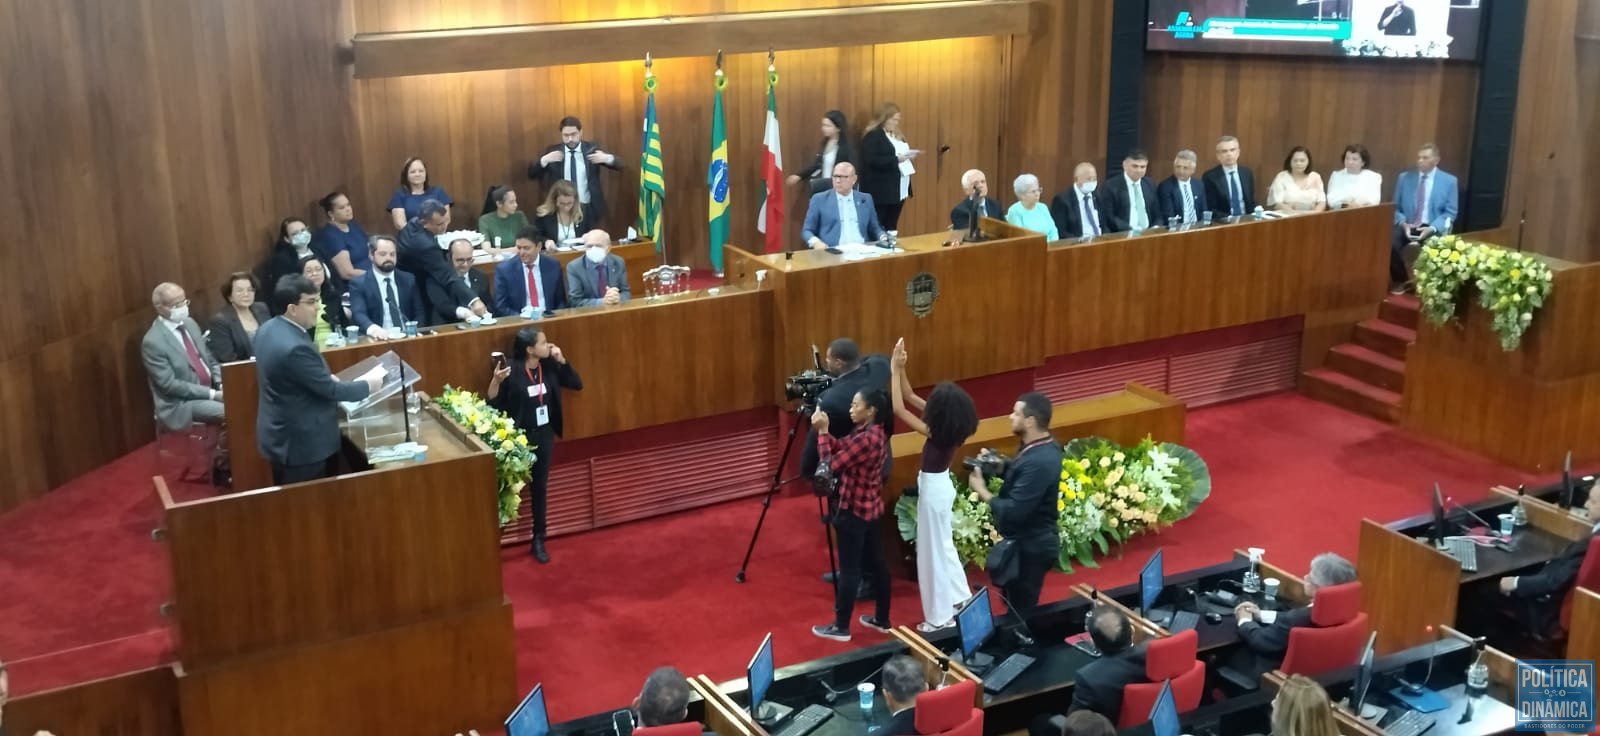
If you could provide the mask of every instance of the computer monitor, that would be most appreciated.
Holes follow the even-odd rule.
[[[505,721],[507,736],[545,736],[551,731],[541,683],[535,686]]]
[[[1436,546],[1442,546],[1444,539],[1447,535],[1446,530],[1446,521],[1441,490],[1439,484],[1435,483],[1432,491],[1431,506],[1433,521],[1432,540]]]
[[[1163,568],[1163,551],[1158,548],[1140,570],[1139,579],[1141,596],[1140,601],[1141,613],[1149,614],[1153,608],[1163,588],[1164,573]]]
[[[993,633],[994,627],[992,612],[987,587],[981,587],[957,613],[956,618],[957,626],[961,641],[961,650],[964,661],[972,661],[980,648]]]
[[[750,698],[750,710],[753,715],[759,713],[765,700],[766,694],[773,681],[774,673],[774,664],[772,648],[772,634],[768,631],[749,663],[747,670]]]
[[[1165,680],[1149,716],[1152,730],[1153,736],[1181,736],[1179,717],[1171,687],[1171,680]]]
[[[1362,651],[1358,663],[1358,671],[1350,697],[1351,711],[1359,716],[1361,715],[1367,694],[1373,678],[1373,666],[1376,631],[1369,633],[1368,641]]]

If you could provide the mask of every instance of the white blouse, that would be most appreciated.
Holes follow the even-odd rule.
[[[907,159],[899,162],[898,166],[901,174],[900,179],[900,199],[904,200],[909,197],[910,183],[910,176],[916,172],[911,160]],[[888,137],[897,155],[904,155],[911,150],[909,144],[901,138],[892,135]]]
[[[1363,206],[1378,204],[1382,201],[1381,189],[1383,176],[1375,171],[1366,168],[1354,175],[1342,168],[1331,173],[1328,180],[1327,193],[1327,201],[1330,207]]]

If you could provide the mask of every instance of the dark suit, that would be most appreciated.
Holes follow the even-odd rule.
[[[498,394],[488,398],[489,404],[509,414],[518,428],[523,430],[531,444],[537,447],[535,460],[527,487],[531,500],[535,538],[541,540],[545,537],[548,475],[554,440],[563,433],[562,389],[583,390],[581,378],[569,364],[562,364],[550,357],[540,360],[538,370],[528,370],[525,360],[513,360],[509,376],[500,385]],[[541,427],[537,422],[537,409],[542,405],[548,410],[548,423]],[[529,389],[542,380],[543,397],[529,396]]]
[[[1240,647],[1229,661],[1229,666],[1243,674],[1251,680],[1258,680],[1261,675],[1280,666],[1288,648],[1290,631],[1294,628],[1312,625],[1312,609],[1308,606],[1278,612],[1273,624],[1264,625],[1252,620],[1238,626],[1238,632],[1244,646]]]
[[[830,247],[839,246],[842,234],[839,194],[830,188],[812,196],[803,220],[801,236],[802,242],[808,244],[815,237]],[[851,200],[855,206],[857,225],[864,242],[873,242],[880,238],[884,230],[878,219],[878,214],[872,196],[858,191],[851,191]]]
[[[1593,535],[1571,543],[1558,555],[1545,564],[1536,574],[1518,577],[1514,593],[1516,597],[1527,599],[1536,598],[1541,596],[1562,594],[1573,585]]]
[[[890,719],[880,727],[869,731],[869,736],[919,736],[915,726],[915,710],[914,706],[892,715]]]
[[[1101,657],[1080,668],[1074,677],[1073,694],[1069,711],[1089,710],[1103,715],[1114,723],[1119,720],[1124,685],[1147,682],[1145,667],[1145,653],[1142,645],[1133,647],[1116,655]]]
[[[517,258],[512,258],[496,264],[493,282],[494,307],[493,312],[496,316],[518,315],[528,302],[525,265]],[[561,283],[561,266],[554,258],[542,254],[537,258],[538,276],[542,285],[545,302],[543,306],[546,313],[567,307],[566,295]]]
[[[329,461],[340,448],[338,401],[362,401],[369,393],[366,383],[337,381],[331,377],[329,367],[318,351],[310,336],[298,325],[281,316],[262,324],[257,336],[256,368],[258,375],[257,443],[259,451],[271,463],[274,482],[279,485],[325,477],[329,471]]]
[[[376,270],[370,270],[355,279],[350,283],[351,308],[354,322],[364,334],[374,323],[381,326],[384,322],[384,310],[388,307],[379,285]],[[417,287],[417,282],[410,274],[396,269],[392,274],[396,291],[395,298],[402,313],[403,320],[395,320],[394,329],[402,329],[404,320],[423,322],[426,315],[420,291]],[[465,285],[457,277],[456,281],[465,289]]]
[[[1058,515],[1057,502],[1063,450],[1052,438],[1036,444],[1020,447],[1015,457],[1006,467],[1000,491],[989,502],[996,530],[1005,538],[1012,540],[1019,550],[1019,574],[1017,580],[1004,587],[1005,598],[1021,618],[1028,616],[1037,605],[1046,572],[1055,566],[1059,553]]]
[[[1132,229],[1131,210],[1131,200],[1132,196],[1127,175],[1116,175],[1105,180],[1102,185],[1104,201],[1103,211],[1107,222],[1106,232],[1125,232]],[[1161,215],[1157,199],[1155,186],[1148,177],[1142,177],[1139,181],[1148,227],[1153,227],[1161,223]]]
[[[952,229],[959,230],[967,230],[971,222],[972,200],[968,198],[960,201],[953,207],[950,213],[950,221]],[[1001,209],[998,202],[994,198],[984,197],[986,216],[997,219],[1005,220],[1005,211]]]
[[[469,304],[454,300],[450,291],[439,285],[429,282],[426,286],[428,301],[434,308],[431,315],[432,324],[449,324],[461,321],[456,314],[456,308],[467,308]],[[474,295],[486,305],[491,303],[488,277],[476,268],[470,268],[465,278]]]
[[[1157,198],[1162,223],[1173,217],[1178,217],[1183,222],[1184,210],[1180,184],[1175,176],[1170,176],[1157,186]],[[1199,178],[1191,177],[1188,181],[1189,192],[1196,222],[1200,221],[1204,212],[1210,209],[1203,182]]]
[[[859,181],[858,186],[861,191],[871,196],[881,225],[887,230],[898,230],[898,218],[903,205],[900,195],[900,179],[899,162],[892,142],[881,128],[874,128],[863,137],[860,150]]]
[[[1069,187],[1056,195],[1052,200],[1050,210],[1057,226],[1059,236],[1063,239],[1075,240],[1081,237],[1089,237],[1095,235],[1094,228],[1085,224],[1082,215],[1082,194],[1074,187]],[[1101,194],[1098,189],[1089,195],[1092,205],[1091,215],[1096,218],[1100,234],[1106,232],[1107,223]]]
[[[398,253],[397,263],[398,269],[411,275],[420,284],[433,283],[450,292],[455,302],[470,304],[476,296],[465,282],[459,279],[449,258],[448,251],[440,247],[436,236],[425,228],[414,218],[397,233]],[[415,314],[421,315],[428,313],[429,305],[424,294],[422,306]],[[353,301],[355,289],[353,281],[351,287]]]
[[[891,377],[891,368],[888,356],[880,353],[862,356],[858,367],[835,378],[831,385],[818,396],[818,408],[829,416],[829,433],[837,438],[847,437],[856,427],[849,415],[849,409],[855,394],[860,391],[876,389],[888,391]],[[812,429],[808,431],[800,462],[802,475],[808,479],[815,471],[818,461],[816,431]],[[886,456],[884,474],[887,479],[893,458]],[[892,422],[887,429],[888,437],[893,435]]]
[[[560,244],[563,239],[559,237],[560,231],[556,213],[552,213],[546,215],[538,216],[533,220],[532,224],[541,234],[544,239]],[[573,237],[581,238],[585,234],[595,228],[591,218],[586,217],[575,224]]]
[[[607,287],[615,287],[619,289],[621,301],[625,303],[631,297],[624,263],[620,257],[614,254],[607,254],[604,261],[607,272],[605,285],[600,283],[599,268],[585,257],[574,258],[566,267],[567,304],[571,306],[590,306],[599,305],[605,294]]]
[[[1378,29],[1386,35],[1395,35],[1412,36],[1416,35],[1415,12],[1409,7],[1401,5],[1397,16],[1391,20],[1385,21],[1399,3],[1385,8],[1379,19]]]
[[[1250,214],[1257,205],[1254,193],[1254,181],[1252,171],[1243,165],[1237,166],[1237,174],[1240,186],[1240,193],[1243,203],[1242,212],[1236,213],[1231,212],[1231,200],[1229,194],[1229,184],[1223,168],[1219,165],[1207,170],[1201,177],[1206,189],[1206,198],[1213,206],[1214,211],[1222,213],[1219,218],[1235,214]]]
[[[253,341],[250,335],[245,329],[234,307],[229,303],[209,321],[209,334],[206,339],[211,352],[220,363],[224,363],[250,359],[254,354]],[[265,303],[257,301],[251,305],[250,310],[256,321],[258,329],[272,317]]]
[[[598,175],[601,165],[619,171],[624,167],[621,157],[610,151],[604,151],[614,156],[610,164],[595,164],[588,161],[587,156],[597,150],[605,150],[596,143],[589,141],[580,141],[578,154],[581,158],[580,165],[585,166],[585,175],[591,201],[585,206],[588,219],[597,220],[605,215],[606,209],[602,186]],[[529,179],[542,181],[547,190],[557,182],[568,178],[565,159],[546,165],[541,163],[544,156],[565,148],[565,144],[557,143],[546,148],[540,156],[530,163],[527,171]]]

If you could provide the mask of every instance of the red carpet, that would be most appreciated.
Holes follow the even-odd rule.
[[[519,685],[545,681],[552,718],[564,719],[627,704],[650,669],[664,663],[720,680],[739,676],[762,633],[773,630],[779,666],[881,640],[875,632],[859,632],[851,645],[812,638],[807,628],[830,617],[831,590],[816,577],[827,565],[813,499],[806,495],[775,499],[744,585],[732,580],[761,507],[756,498],[552,541],[553,564],[538,566],[520,549],[505,551],[505,584],[516,610]],[[1214,493],[1195,515],[1159,535],[1138,539],[1101,567],[1048,578],[1044,599],[1061,598],[1072,583],[1086,581],[1105,586],[1129,582],[1150,550],[1163,546],[1169,570],[1223,561],[1234,547],[1264,546],[1271,560],[1298,571],[1324,549],[1354,557],[1358,522],[1363,516],[1387,520],[1424,511],[1432,481],[1463,502],[1483,496],[1489,485],[1529,480],[1485,460],[1407,435],[1394,428],[1291,393],[1194,411],[1188,421],[1188,443],[1211,465]],[[161,545],[148,537],[160,511],[144,477],[150,468],[149,449],[128,456],[0,519],[0,655],[12,669],[12,688],[19,694],[145,667],[170,659],[170,639],[156,610],[169,588]],[[920,619],[915,585],[896,582],[892,619],[909,625]]]

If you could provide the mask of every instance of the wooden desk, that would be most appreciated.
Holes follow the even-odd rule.
[[[631,291],[636,298],[644,297],[644,272],[661,264],[662,255],[657,252],[655,242],[650,239],[636,242],[612,245],[611,253],[620,257],[624,261],[628,283]],[[562,250],[558,249],[546,252],[546,257],[554,257],[561,266],[563,288],[565,288],[565,272],[567,264],[583,255],[583,249]],[[491,291],[493,287],[493,271],[500,261],[516,257],[514,252],[508,254],[506,259],[476,261],[473,266],[488,277]]]
[[[1445,553],[1369,519],[1363,519],[1359,534],[1357,560],[1358,578],[1363,584],[1363,605],[1370,618],[1372,628],[1378,632],[1375,648],[1379,654],[1388,654],[1432,640],[1426,628],[1455,620],[1458,603],[1461,571],[1459,562]]]
[[[12,699],[5,707],[4,723],[9,733],[30,734],[43,730],[62,736],[69,734],[116,734],[120,736],[170,736],[183,732],[180,721],[176,678],[172,666],[167,665],[109,678],[82,683]]]

